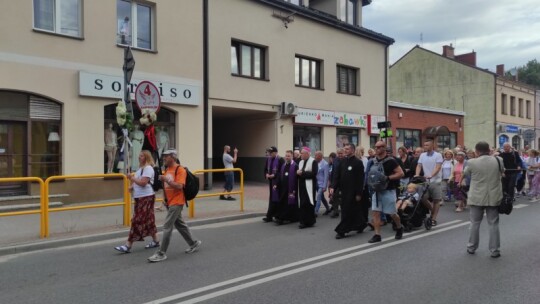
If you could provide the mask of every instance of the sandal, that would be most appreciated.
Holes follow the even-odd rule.
[[[159,240],[158,242],[152,241],[146,245],[145,248],[145,249],[149,249],[159,247],[160,245]]]
[[[120,246],[114,247],[116,248],[114,249],[123,253],[130,253],[130,250],[132,248],[127,246],[127,245],[124,245]]]

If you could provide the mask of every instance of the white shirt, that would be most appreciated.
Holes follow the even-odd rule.
[[[420,156],[418,163],[420,166],[421,164],[425,177],[431,177],[430,182],[438,183],[442,181],[442,174],[441,169],[435,176],[431,176],[432,172],[434,171],[437,164],[441,164],[441,166],[443,162],[443,158],[441,154],[432,150],[432,154],[428,154],[428,152],[423,152]]]
[[[138,198],[153,195],[154,193],[151,183],[154,179],[154,169],[149,165],[146,166],[136,171],[135,176],[135,178],[140,178],[141,176],[145,177],[149,177],[150,179],[146,186],[142,187],[138,185],[135,183],[133,183],[133,196],[134,198]]]

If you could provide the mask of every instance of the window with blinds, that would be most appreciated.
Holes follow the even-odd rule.
[[[358,75],[359,69],[343,66],[337,65],[337,92],[354,95],[359,95],[358,84]]]
[[[30,98],[30,118],[33,119],[56,120],[61,120],[61,106],[54,102],[32,96]]]

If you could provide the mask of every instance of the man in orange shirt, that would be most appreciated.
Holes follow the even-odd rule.
[[[186,170],[176,162],[177,158],[177,152],[173,149],[169,149],[162,153],[164,162],[167,168],[165,174],[158,178],[163,182],[164,196],[166,200],[166,205],[168,210],[165,222],[163,226],[163,235],[159,249],[155,254],[147,259],[151,262],[159,262],[167,259],[166,254],[174,226],[190,246],[185,252],[192,253],[198,250],[202,242],[199,240],[194,240],[188,227],[182,218],[181,213],[186,202],[183,189],[186,181]]]

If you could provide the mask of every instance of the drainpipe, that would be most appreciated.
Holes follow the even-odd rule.
[[[497,76],[494,75],[494,99],[493,97],[494,105],[494,146],[497,150],[498,146],[497,127],[497,98]]]
[[[385,82],[384,101],[384,112],[385,120],[388,121],[388,72],[389,68],[388,57],[388,53],[389,45],[385,45],[385,64],[384,62],[385,69],[385,77],[384,84]],[[390,138],[386,138],[387,144],[392,145],[392,139]],[[394,147],[391,148],[394,149]]]
[[[204,165],[204,169],[209,169],[209,160],[208,153],[209,149],[208,140],[209,134],[208,125],[209,117],[208,119],[209,80],[209,72],[208,43],[209,45],[208,36],[208,0],[203,0],[203,145]],[[209,189],[209,174],[205,172],[204,177],[204,189],[207,190]]]

